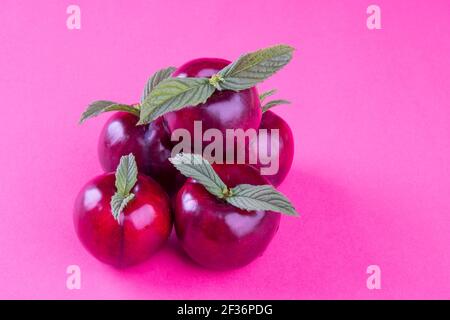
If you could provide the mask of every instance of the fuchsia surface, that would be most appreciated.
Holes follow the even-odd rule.
[[[367,30],[366,9],[373,1],[260,1],[73,1],[81,7],[82,30],[67,30],[66,23],[68,1],[29,1],[3,0],[0,5],[0,151],[0,298],[144,298],[148,299],[225,298],[259,299],[362,298],[450,298],[450,1],[375,1],[381,8],[382,30]],[[72,206],[77,193],[84,183],[101,172],[96,153],[97,139],[107,115],[78,127],[79,116],[89,102],[96,99],[107,99],[130,103],[138,101],[143,86],[151,72],[168,65],[179,65],[192,58],[210,56],[234,59],[243,52],[251,51],[277,43],[287,43],[297,48],[294,60],[281,72],[261,85],[261,89],[279,88],[278,98],[293,100],[293,105],[279,107],[276,111],[290,123],[296,139],[296,151],[293,169],[279,189],[291,198],[302,215],[300,219],[283,217],[278,233],[264,255],[245,268],[229,272],[212,272],[196,266],[181,253],[175,239],[149,261],[125,271],[114,270],[91,257],[76,237],[72,223]],[[66,267],[72,263],[81,267],[81,290],[66,289]],[[373,263],[381,267],[381,290],[368,290],[366,268]]]

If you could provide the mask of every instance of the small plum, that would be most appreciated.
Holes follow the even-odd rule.
[[[248,211],[240,209],[211,194],[200,184],[190,177],[179,191],[175,199],[174,209],[175,213],[175,227],[178,238],[185,252],[195,261],[201,265],[213,269],[229,269],[241,267],[251,262],[263,253],[278,230],[280,219],[280,213],[260,210]],[[217,164],[212,167],[227,186],[231,188],[239,184],[268,185],[268,181],[260,175],[256,168],[243,164]]]
[[[76,198],[73,219],[77,235],[86,249],[100,261],[121,268],[137,264],[147,259],[166,242],[171,232],[172,222],[169,198],[160,186],[148,176],[138,175],[137,182],[132,190],[135,196],[133,200],[125,207],[118,221],[113,217],[110,201],[115,192],[115,178],[114,173],[107,173],[93,179],[84,186]]]

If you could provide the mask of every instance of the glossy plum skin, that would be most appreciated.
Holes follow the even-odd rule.
[[[280,214],[268,211],[244,211],[212,196],[203,186],[189,178],[176,196],[174,207],[175,215],[175,227],[178,238],[185,252],[195,261],[202,266],[212,269],[222,270],[238,268],[248,264],[263,253],[278,229],[280,220]],[[213,166],[215,170],[225,183],[230,187],[243,183],[258,185],[268,184],[267,180],[261,177],[256,169],[248,165],[226,164]]]
[[[263,113],[260,129],[266,129],[266,131],[259,131],[257,139],[249,143],[247,154],[252,153],[258,155],[258,150],[262,150],[262,154],[270,154],[271,157],[279,159],[279,168],[276,174],[268,175],[263,175],[269,182],[275,186],[279,186],[286,177],[289,172],[292,165],[294,154],[294,140],[292,132],[288,124],[279,116],[269,110]],[[279,129],[279,139],[278,148],[271,148],[271,141],[272,137],[271,130],[274,129]],[[257,163],[251,165],[261,170],[262,167],[267,167],[267,164],[262,164],[259,156],[256,155]]]
[[[135,115],[124,112],[118,112],[108,119],[101,132],[98,145],[98,154],[101,165],[105,172],[111,172],[115,171],[120,161],[121,157],[130,153],[134,154],[140,172],[145,174],[156,180],[170,194],[174,194],[178,188],[185,180],[178,172],[168,160],[171,154],[172,146],[169,135],[166,129],[162,118],[156,120],[148,125],[144,125],[136,126],[139,119]]]
[[[86,249],[99,260],[107,264],[120,268],[130,266],[144,261],[165,243],[171,233],[172,223],[169,198],[160,186],[150,178],[142,175],[138,175],[138,180],[132,191],[136,196],[126,207],[120,217],[120,223],[113,217],[110,205],[111,198],[115,192],[115,173],[108,173],[95,178],[85,185],[76,198],[73,217],[74,224],[77,235]]]
[[[217,91],[203,104],[193,107],[189,107],[173,112],[167,113],[164,118],[171,133],[180,128],[187,129],[193,138],[194,132],[194,121],[202,121],[202,127],[203,131],[213,128],[219,130],[224,134],[227,129],[235,129],[240,128],[246,130],[250,128],[256,129],[259,127],[261,119],[261,107],[257,90],[254,87],[249,89],[238,92],[228,91],[230,90]],[[173,74],[174,77],[209,77],[215,74],[230,63],[229,61],[216,58],[201,58],[190,61],[178,68]]]

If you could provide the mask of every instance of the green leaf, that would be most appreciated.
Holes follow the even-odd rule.
[[[262,106],[262,110],[263,114],[265,112],[271,108],[278,105],[288,104],[292,103],[291,102],[287,100],[280,99],[278,100],[274,100],[269,102]]]
[[[194,154],[185,153],[183,154],[178,154],[174,157],[169,159],[172,164],[185,176],[189,178],[192,178],[203,185],[209,192],[217,197],[222,198],[227,193],[228,189],[226,185],[214,170],[209,162],[200,155]]]
[[[120,222],[120,215],[123,211],[129,202],[134,199],[135,195],[132,193],[127,196],[121,195],[123,194],[115,193],[111,199],[111,208],[114,219]]]
[[[249,88],[269,77],[279,70],[291,60],[292,56],[293,48],[286,45],[278,45],[241,56],[238,60],[229,65],[210,78],[167,78],[159,82],[155,85],[149,84],[150,89],[144,90],[143,99],[140,110],[140,119],[138,124],[146,124],[167,113],[181,109],[188,106],[196,106],[205,102],[213,94],[216,89],[221,90],[227,89],[237,91]]]
[[[279,212],[287,215],[298,216],[298,214],[293,206],[287,198],[272,186],[268,185],[257,185],[241,184],[231,189],[231,196],[225,199],[227,202],[241,209],[250,211],[255,210],[263,210]]]
[[[79,122],[80,124],[90,118],[95,117],[102,113],[112,111],[122,111],[130,113],[135,115],[139,118],[139,110],[132,106],[124,104],[120,104],[115,102],[110,101],[100,100],[101,101],[96,101],[90,104],[86,110],[82,115]]]
[[[185,153],[186,154],[178,154],[174,157],[169,159],[172,164],[186,177],[192,178],[204,186],[207,191],[218,198],[223,199],[232,205],[241,209],[250,211],[257,210],[263,210],[279,212],[288,215],[297,216],[298,214],[293,206],[287,198],[270,185],[257,185],[241,184],[235,187],[230,190],[214,170],[208,161],[204,159],[201,155]]]
[[[267,48],[243,55],[237,60],[220,71],[217,74],[220,80],[216,86],[221,90],[225,89],[238,91],[250,88],[263,81],[271,76],[287,64],[292,58],[292,53],[295,48],[285,45],[279,45]]]
[[[169,112],[178,110],[186,106],[195,106],[204,102],[212,95],[215,90],[214,86],[210,84],[209,79],[205,78],[168,78],[155,87],[146,98],[141,107],[141,114],[139,124],[145,124],[150,122],[162,115]]]
[[[130,201],[134,199],[135,195],[132,193],[130,193],[137,181],[137,177],[138,173],[137,166],[134,155],[130,153],[130,154],[126,156],[122,156],[119,164],[116,171],[115,178],[116,193],[112,197],[110,202],[112,213],[115,219],[119,222],[119,218],[121,213]]]
[[[272,90],[267,91],[259,95],[260,102],[263,102],[267,97],[271,96],[276,93],[277,90],[276,89],[272,89]]]
[[[167,67],[169,68],[162,69],[153,74],[148,80],[142,94],[141,99],[141,104],[143,103],[145,99],[148,95],[159,83],[168,78],[169,78],[176,69],[175,67]]]
[[[138,173],[137,166],[134,155],[130,153],[129,155],[121,157],[120,162],[117,168],[116,173],[116,178],[115,185],[118,193],[125,195],[128,195],[136,183],[137,181],[137,175]]]

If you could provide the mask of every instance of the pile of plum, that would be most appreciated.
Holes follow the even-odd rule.
[[[188,62],[180,67],[163,69],[149,80],[140,103],[132,105],[124,105],[106,101],[98,101],[90,106],[83,116],[83,120],[107,111],[116,111],[102,129],[98,144],[98,154],[101,166],[106,173],[91,180],[83,187],[76,199],[73,218],[77,235],[87,250],[101,261],[120,268],[140,263],[148,258],[168,240],[174,224],[178,240],[185,252],[197,263],[210,269],[229,269],[244,266],[262,254],[278,230],[281,210],[276,206],[289,207],[286,211],[297,214],[275,189],[285,179],[292,165],[294,150],[293,135],[288,125],[281,117],[262,105],[262,100],[273,92],[259,96],[256,86],[238,90],[230,90],[217,85],[215,90],[205,101],[172,109],[150,121],[142,122],[143,107],[152,91],[173,78],[179,79],[206,78],[214,86],[220,72],[231,65],[231,61],[215,58],[200,58]],[[189,172],[195,165],[183,170],[174,163],[172,151],[174,144],[170,136],[178,129],[185,129],[194,137],[194,121],[202,121],[203,131],[213,127],[224,134],[227,129],[254,129],[261,134],[269,135],[268,139],[258,139],[256,144],[248,142],[244,147],[247,154],[255,151],[257,162],[252,164],[222,163],[202,163],[207,183]],[[272,157],[277,154],[279,161],[279,171],[272,175],[261,175],[260,170],[264,165],[258,158],[257,150],[262,148],[270,151]],[[264,69],[270,68],[283,58],[260,55],[242,61]],[[259,192],[255,197],[252,193],[242,194],[244,202],[226,201],[227,197],[238,196],[237,190],[249,185]],[[273,129],[278,129],[279,141],[276,149],[270,146],[270,135]],[[223,194],[212,191],[208,181],[218,181],[218,186],[225,186]],[[257,131],[262,128],[268,131]]]

